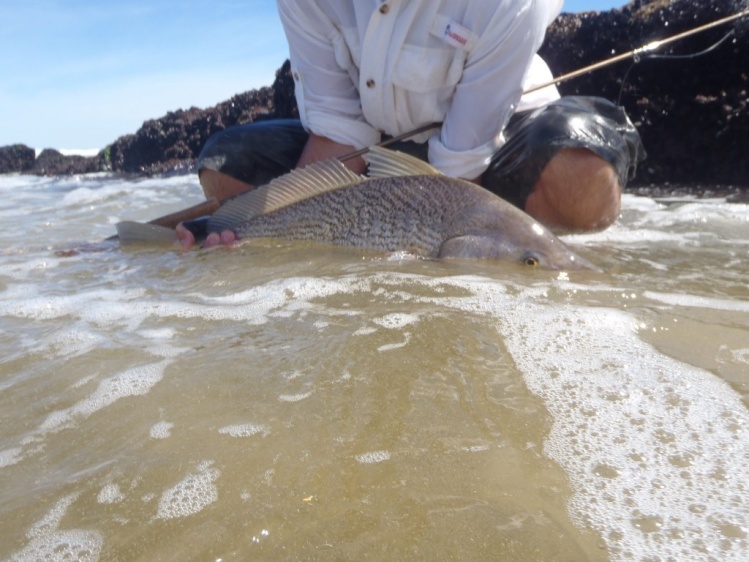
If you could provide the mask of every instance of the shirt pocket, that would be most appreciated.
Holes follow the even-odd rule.
[[[448,47],[440,48],[421,47],[407,44],[401,48],[392,72],[392,81],[395,86],[412,92],[421,93],[433,92],[449,88],[453,89],[459,81],[463,73],[466,55],[465,51]]]

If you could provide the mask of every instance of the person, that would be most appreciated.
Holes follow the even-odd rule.
[[[554,81],[551,72],[538,54],[547,27],[560,12],[563,0],[355,0],[277,0],[277,5],[289,46],[299,120],[264,121],[229,128],[210,137],[198,158],[199,178],[206,196],[224,200],[263,184],[284,173],[322,159],[340,157],[432,122],[442,124],[438,128],[392,146],[426,160],[445,174],[473,181],[500,195],[557,232],[598,230],[610,226],[619,216],[621,191],[644,154],[639,136],[623,109],[599,97],[561,97],[554,85],[534,88]],[[236,239],[233,231],[210,234],[204,245],[229,244]],[[183,224],[176,229],[183,247],[195,244],[195,234]],[[365,161],[360,156],[343,163],[358,174],[366,171]]]

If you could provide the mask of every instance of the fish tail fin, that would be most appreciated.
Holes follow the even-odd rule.
[[[122,221],[115,225],[121,246],[141,245],[150,246],[173,246],[178,240],[175,232],[173,229],[147,223],[142,223],[134,221]]]

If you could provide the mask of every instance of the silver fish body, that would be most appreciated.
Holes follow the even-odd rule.
[[[403,251],[430,258],[477,258],[507,260],[521,264],[556,269],[596,269],[589,262],[574,252],[556,236],[525,213],[488,191],[470,182],[442,175],[423,163],[400,153],[379,149],[370,156],[370,168],[375,177],[363,178],[345,170],[342,165],[330,161],[293,172],[279,184],[271,184],[242,195],[227,204],[209,219],[208,232],[234,231],[239,239],[266,237],[311,241],[390,252]],[[402,175],[414,170],[417,175]]]

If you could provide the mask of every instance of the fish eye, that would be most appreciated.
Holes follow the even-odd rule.
[[[523,256],[522,261],[523,265],[530,267],[536,267],[540,265],[540,261],[539,258],[533,255],[527,255]]]

